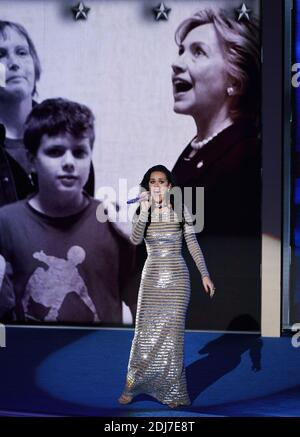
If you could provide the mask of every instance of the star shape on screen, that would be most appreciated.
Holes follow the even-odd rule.
[[[237,9],[238,14],[238,21],[245,17],[248,21],[250,21],[250,17],[249,14],[251,11],[251,9],[248,9],[246,4],[244,3],[243,2],[240,8],[241,9]]]
[[[168,8],[164,3],[160,3],[158,6],[152,9],[155,15],[155,19],[158,21],[159,20],[168,20],[168,15],[171,10],[171,8]]]
[[[82,1],[75,6],[71,8],[72,12],[73,12],[74,18],[76,21],[80,19],[82,19],[86,20],[87,18],[87,16],[90,10],[90,8],[86,7]]]

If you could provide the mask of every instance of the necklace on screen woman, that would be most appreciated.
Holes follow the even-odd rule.
[[[218,131],[200,141],[195,138],[191,141],[191,147],[196,150],[198,150],[211,141],[223,131],[229,126],[227,126]]]
[[[203,146],[207,144],[220,134],[223,130],[224,130],[229,126],[227,126],[209,136],[202,140],[201,141],[197,140],[197,137],[192,140],[190,144],[192,149],[189,154],[188,157],[184,157],[185,162],[186,161],[190,161]]]

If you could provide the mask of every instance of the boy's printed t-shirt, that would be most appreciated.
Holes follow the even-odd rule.
[[[101,202],[89,197],[89,204],[84,210],[72,216],[55,218],[39,213],[28,204],[28,199],[0,208],[0,253],[6,261],[6,276],[1,292],[11,295],[11,290],[5,290],[5,285],[13,285],[16,301],[15,312],[18,320],[89,322],[120,323],[122,318],[121,287],[124,280],[122,276],[133,258],[133,249],[130,243],[118,233],[110,222],[101,223],[97,221],[96,211]]]

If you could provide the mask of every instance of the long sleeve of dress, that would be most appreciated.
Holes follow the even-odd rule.
[[[186,207],[184,209],[184,226],[183,231],[184,235],[187,245],[189,251],[202,277],[209,276],[205,261],[203,254],[196,237],[194,230],[192,219]]]
[[[135,214],[134,218],[133,219],[133,226],[132,233],[130,237],[130,241],[135,245],[141,244],[143,240],[144,236],[145,227],[148,220],[148,211],[141,211],[139,215]]]

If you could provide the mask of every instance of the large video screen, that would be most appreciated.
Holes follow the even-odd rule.
[[[0,312],[0,321],[9,323],[106,325],[113,326],[133,324],[143,294],[154,288],[160,297],[183,279],[189,308],[187,315],[187,328],[195,329],[258,331],[260,326],[261,198],[260,89],[261,77],[260,1],[174,0],[163,2],[144,0],[90,0],[85,2],[45,0],[0,0],[0,7]],[[139,246],[132,243],[132,222],[139,204],[140,184],[148,169],[156,165],[163,165],[172,172],[176,187],[191,188],[192,200],[188,206],[196,235],[191,245],[186,237],[184,221],[174,235],[167,230],[153,239],[150,222],[146,227]],[[205,291],[199,265],[199,246],[202,251],[215,292],[212,298]],[[164,251],[167,241],[179,251]],[[177,273],[186,263],[184,279]],[[204,219],[203,226],[196,222],[199,215]],[[136,202],[127,205],[127,200],[136,198]]]

